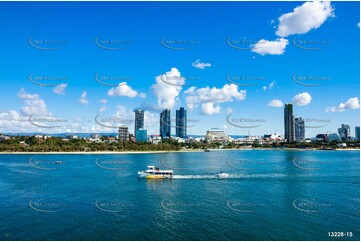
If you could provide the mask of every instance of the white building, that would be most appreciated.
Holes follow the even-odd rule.
[[[161,136],[159,135],[151,135],[150,138],[151,143],[154,144],[158,144],[162,142]]]
[[[218,142],[222,143],[227,142],[229,141],[229,137],[225,131],[218,129],[212,128],[212,129],[207,131],[207,133],[205,137],[205,141],[208,143],[213,143]]]

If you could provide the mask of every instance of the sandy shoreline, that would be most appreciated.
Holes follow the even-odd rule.
[[[82,151],[66,152],[0,152],[0,154],[91,154],[89,155],[96,154],[151,154],[172,153],[179,153],[200,152],[204,152],[204,150],[181,150],[177,151],[98,151],[86,152]],[[255,150],[253,151],[262,150],[270,150],[277,151],[281,150],[300,151],[318,151],[318,149],[300,149],[296,148],[278,149],[273,149],[259,148],[255,149],[249,148],[245,148],[241,149],[217,149],[211,150],[211,152],[232,151],[244,151]],[[350,149],[335,149],[335,151],[360,151],[360,149],[348,148]],[[329,150],[324,150],[327,151]]]

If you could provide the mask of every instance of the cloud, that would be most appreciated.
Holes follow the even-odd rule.
[[[133,109],[133,111],[136,110],[144,110],[146,111],[158,113],[162,111],[162,108],[157,105],[153,104],[150,104],[146,102],[143,102],[141,105]]]
[[[65,94],[65,90],[68,86],[69,85],[65,83],[61,83],[63,84],[60,84],[53,88],[53,92],[57,94]]]
[[[144,93],[139,93],[138,97],[139,96],[141,98],[146,98],[146,94]]]
[[[218,113],[222,110],[219,105],[215,105],[218,104],[228,102],[232,102],[235,100],[244,100],[246,97],[246,90],[242,90],[238,91],[238,86],[234,84],[226,84],[221,88],[212,87],[214,88],[207,87],[197,89],[196,87],[192,87],[186,90],[184,93],[186,97],[187,108],[191,110],[191,111],[199,105],[201,105],[201,114],[209,114],[207,115]]]
[[[273,89],[273,87],[277,84],[275,83],[277,82],[273,81],[267,86],[263,86],[263,90],[272,89]]]
[[[145,111],[144,114],[144,127],[147,131],[148,134],[159,134],[159,113],[154,113],[149,111]]]
[[[328,107],[326,110],[326,112],[343,112],[347,110],[354,109],[358,109],[360,106],[359,99],[356,97],[348,99],[349,100],[344,103],[340,103],[337,107],[333,106],[334,107]]]
[[[204,63],[200,62],[200,59],[197,59],[196,61],[192,63],[192,66],[195,67],[199,69],[205,69],[205,67],[211,67],[211,64],[209,63]]]
[[[97,101],[102,104],[107,104],[107,100],[106,99],[102,99]]]
[[[285,51],[285,49],[288,44],[288,40],[283,38],[279,38],[274,41],[270,41],[262,39],[257,42],[256,44],[250,46],[252,47],[251,51],[259,54],[263,56],[267,54],[274,55],[280,55],[284,53]]]
[[[185,78],[181,77],[181,73],[179,72],[177,68],[171,68],[170,71],[156,77],[155,78],[156,83],[151,85],[151,89],[154,95],[156,96],[159,107],[163,109],[172,109],[179,100],[178,96],[181,91],[185,81]]]
[[[281,100],[277,99],[272,99],[274,100],[269,101],[267,105],[273,107],[279,107],[277,108],[283,107],[283,102]]]
[[[207,115],[211,115],[215,114],[220,113],[221,109],[221,108],[218,104],[210,103],[212,102],[208,102],[206,103],[202,103],[201,106],[201,114]]]
[[[304,93],[297,94],[292,100],[293,103],[298,106],[303,106],[307,105],[311,102],[312,98],[310,94],[306,92],[302,92]]]
[[[48,115],[50,114],[48,110],[44,100],[40,98],[41,97],[37,94],[27,94],[24,89],[22,87],[18,93],[18,97],[22,100],[25,105],[26,106],[21,107],[21,111],[22,115],[26,116],[33,115]]]
[[[89,103],[88,99],[87,98],[87,92],[85,91],[83,91],[79,100],[80,103],[86,105],[90,104]]]
[[[129,86],[128,87],[127,82],[121,82],[123,83],[119,83],[117,87],[114,87],[107,91],[108,96],[126,96],[132,98],[138,96],[138,93],[138,92],[134,90]],[[146,97],[145,96],[145,95],[146,94],[142,93],[140,94],[139,95],[142,98]]]
[[[331,5],[330,1],[315,1],[313,2],[306,2],[300,6],[296,7],[292,12],[284,14],[279,17],[279,22],[276,34],[281,37],[286,37],[293,34],[304,34],[310,31],[310,30],[319,28],[328,18],[334,16],[334,10]]]

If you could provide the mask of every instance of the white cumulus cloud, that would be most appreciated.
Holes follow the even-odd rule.
[[[267,86],[263,86],[263,90],[272,89],[273,89],[273,87],[277,84],[275,83],[277,82],[273,81]]]
[[[25,106],[21,107],[21,111],[22,115],[26,116],[33,115],[48,115],[50,114],[48,110],[44,100],[40,98],[41,97],[37,94],[28,94],[23,88],[18,92],[18,97],[24,102]]]
[[[156,83],[151,86],[151,89],[154,95],[156,96],[159,107],[166,109],[172,109],[179,100],[178,96],[181,91],[185,81],[185,78],[183,78],[177,68],[171,68],[170,71],[156,77],[155,78]]]
[[[246,97],[246,90],[242,90],[238,91],[238,86],[234,84],[225,84],[222,88],[218,88],[214,87],[212,88],[208,87],[202,88],[191,87],[184,92],[186,99],[187,108],[191,110],[201,105],[201,114],[212,114],[219,113],[221,110],[220,106],[216,104],[229,102],[233,102],[235,100],[244,100]]]
[[[209,63],[204,63],[200,62],[200,59],[197,59],[196,61],[192,63],[192,66],[195,67],[199,69],[205,69],[205,67],[211,67],[211,64]]]
[[[358,109],[360,107],[360,103],[358,98],[356,97],[352,98],[351,98],[347,101],[343,103],[341,103],[337,106],[329,107],[326,109],[326,112],[343,112],[347,110],[354,109]]]
[[[68,84],[64,83],[60,84],[53,88],[53,92],[57,94],[65,94],[65,89],[67,88]]]
[[[283,102],[281,100],[277,99],[272,99],[274,100],[269,101],[267,105],[273,107],[279,107],[277,108],[283,107]]]
[[[221,108],[218,104],[210,103],[212,102],[208,102],[206,103],[202,103],[201,108],[201,114],[207,115],[211,115],[215,114],[220,113],[221,109]]]
[[[117,87],[114,87],[107,91],[108,96],[126,96],[132,98],[138,96],[138,92],[134,90],[129,86],[128,87],[127,82],[120,82]],[[144,97],[144,94],[141,94],[141,97]]]
[[[287,45],[288,45],[289,41],[287,39],[281,38],[277,38],[276,40],[272,41],[267,40],[263,39],[259,40],[256,44],[250,46],[252,47],[251,51],[259,54],[263,56],[268,54],[273,55],[280,55],[284,53]]]
[[[331,5],[331,1],[314,1],[312,2],[306,2],[300,6],[296,7],[292,12],[284,14],[279,17],[279,22],[276,34],[281,37],[286,37],[293,34],[304,34],[310,31],[310,30],[319,28],[328,18],[334,16],[334,10]]]
[[[80,103],[86,105],[90,104],[89,103],[89,100],[87,98],[87,92],[85,91],[83,91],[79,100]]]
[[[302,92],[304,93],[297,94],[292,100],[293,104],[294,104],[298,106],[303,106],[307,105],[311,102],[312,98],[310,94],[306,92]]]

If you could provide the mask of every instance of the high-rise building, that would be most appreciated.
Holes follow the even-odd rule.
[[[135,134],[136,140],[136,142],[147,142],[148,138],[147,140],[147,130],[142,129],[138,129],[138,131],[137,129]]]
[[[187,138],[187,111],[183,108],[185,107],[182,107],[178,110],[176,110],[176,136],[180,138]]]
[[[355,139],[356,141],[360,141],[360,128],[361,127],[357,126],[355,128]]]
[[[136,135],[136,131],[140,129],[144,129],[144,110],[135,110],[135,115],[134,132],[135,137]]]
[[[300,141],[305,139],[305,123],[303,118],[301,117],[297,118],[295,118],[295,138],[297,142],[301,142]]]
[[[160,135],[162,139],[171,137],[171,123],[170,110],[168,109],[166,109],[162,111],[160,115]]]
[[[293,105],[291,104],[285,104],[284,111],[284,125],[285,135],[285,139],[287,139],[287,142],[294,142],[295,140],[295,122],[293,114]]]
[[[126,141],[130,138],[129,137],[128,127],[124,126],[120,126],[122,127],[119,127],[118,134],[119,141]]]
[[[351,139],[350,132],[350,126],[345,124],[343,124],[342,123],[341,128],[338,129],[338,132],[340,136],[343,141],[349,141]]]

